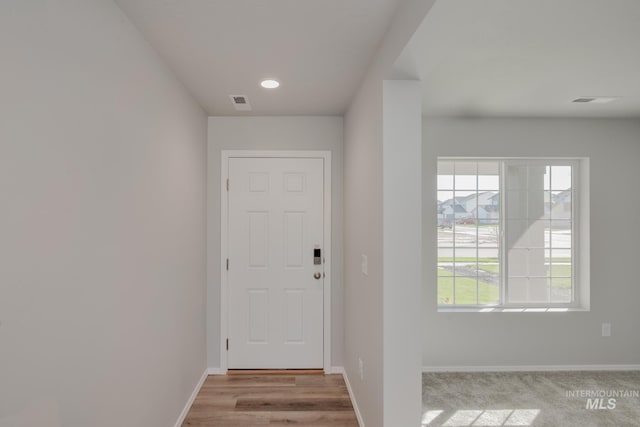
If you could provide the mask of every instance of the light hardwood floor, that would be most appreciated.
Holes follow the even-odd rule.
[[[342,375],[229,375],[227,376],[209,376],[205,382],[184,422],[182,427],[191,426],[205,427],[212,426],[280,426],[284,425],[325,426],[342,426],[357,427],[358,423]]]

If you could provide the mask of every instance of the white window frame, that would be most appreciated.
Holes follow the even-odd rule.
[[[500,279],[498,304],[444,304],[436,303],[438,312],[463,311],[494,312],[545,312],[590,311],[590,282],[589,195],[589,159],[582,157],[456,157],[441,156],[437,158],[437,162],[446,161],[475,161],[479,162],[490,161],[500,162],[500,213],[499,224],[500,232],[499,239]],[[506,241],[507,201],[506,167],[510,164],[534,164],[539,163],[552,166],[557,165],[570,165],[572,169],[572,189],[571,212],[572,301],[568,303],[555,303],[551,302],[539,303],[508,303],[508,296],[509,289],[508,280],[508,267]],[[437,270],[436,266],[436,299],[438,302]],[[438,264],[437,254],[434,262]],[[443,189],[436,187],[436,192]]]

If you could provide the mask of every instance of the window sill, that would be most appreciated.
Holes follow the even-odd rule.
[[[590,310],[586,308],[576,307],[567,308],[567,307],[538,308],[534,307],[437,307],[437,313],[556,313],[579,312],[589,312]]]

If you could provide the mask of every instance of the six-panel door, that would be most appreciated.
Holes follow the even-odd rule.
[[[314,264],[314,249],[323,247],[323,180],[323,159],[267,158],[230,158],[229,163],[228,219],[229,257],[228,286],[229,340],[228,369],[272,369],[301,368],[310,369],[323,367],[323,265]]]

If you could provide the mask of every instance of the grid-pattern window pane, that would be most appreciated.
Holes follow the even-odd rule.
[[[507,187],[505,221],[507,270],[507,303],[570,303],[572,299],[572,253],[571,249],[572,233],[572,166],[539,161],[505,162],[505,179]]]
[[[576,226],[574,217],[576,161],[515,159],[503,160],[479,159],[447,159],[438,161],[437,192],[437,282],[438,304],[445,306],[520,305],[564,305],[573,303],[575,298],[575,254],[573,230]]]
[[[500,265],[500,200],[500,161],[438,161],[437,197],[438,273],[438,303],[442,305],[497,305],[500,301],[501,270]]]

